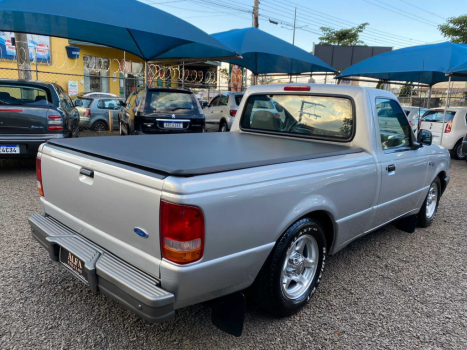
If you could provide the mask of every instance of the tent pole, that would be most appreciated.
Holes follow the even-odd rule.
[[[449,75],[448,89],[445,106],[444,112],[443,123],[441,133],[440,145],[442,145],[444,132],[445,130],[445,122],[447,113],[447,109],[449,104],[450,95],[451,85],[451,75]]]
[[[429,88],[429,92],[427,104],[427,107],[429,110],[430,106],[432,91],[432,85],[430,85]]]
[[[149,85],[149,80],[148,63],[149,62],[145,61],[145,78],[146,86],[148,89]]]
[[[182,71],[183,69],[182,78],[182,88],[184,88],[184,81],[185,75],[185,71],[184,66],[185,68],[184,62],[183,60],[182,65]]]

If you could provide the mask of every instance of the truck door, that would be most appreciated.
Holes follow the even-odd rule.
[[[221,97],[221,95],[219,95],[214,98],[205,110],[205,117],[206,129],[210,131],[218,130],[220,117],[219,116],[218,105],[220,101]]]
[[[377,140],[378,154],[380,160],[381,186],[375,219],[373,227],[378,227],[416,208],[419,200],[423,193],[428,163],[428,158],[425,148],[413,149],[413,139],[410,125],[402,109],[397,101],[387,98],[376,98],[377,126],[380,138]]]

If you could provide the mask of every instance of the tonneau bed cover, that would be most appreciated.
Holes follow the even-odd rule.
[[[239,133],[202,133],[196,134],[154,135],[109,137],[92,137],[49,141],[49,144],[76,151],[89,155],[155,172],[177,176],[194,176],[289,162],[340,155],[363,152],[363,149],[350,146],[320,142],[295,140],[276,137]]]

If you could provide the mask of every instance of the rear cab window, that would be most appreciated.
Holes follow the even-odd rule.
[[[332,96],[287,94],[268,95],[258,94],[249,97],[245,105],[240,125],[242,129],[268,133],[280,134],[301,137],[321,139],[328,139],[338,141],[350,141],[353,137],[355,124],[353,103],[349,98]]]
[[[0,85],[0,105],[7,105],[36,106],[49,106],[52,102],[50,91],[44,87],[21,86],[19,85],[8,85]]]
[[[178,114],[191,114],[194,112],[199,113],[198,104],[195,95],[189,92],[179,91],[160,91],[148,90],[146,98],[146,104],[145,108],[148,113],[172,113],[176,112]]]

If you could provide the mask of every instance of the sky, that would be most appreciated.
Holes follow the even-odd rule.
[[[295,44],[308,52],[313,51],[313,44],[319,42],[320,27],[349,28],[365,22],[370,23],[366,31],[360,36],[367,46],[387,46],[396,48],[446,41],[437,29],[437,25],[445,23],[447,18],[467,14],[467,0],[328,0],[324,1],[310,0],[260,0],[259,10],[260,16],[259,28],[288,42],[292,42],[295,6],[297,10],[297,28],[295,36]],[[248,27],[252,26],[252,16],[253,0],[140,0],[189,22],[210,34],[227,30]],[[269,19],[280,23],[276,24],[269,23]]]

